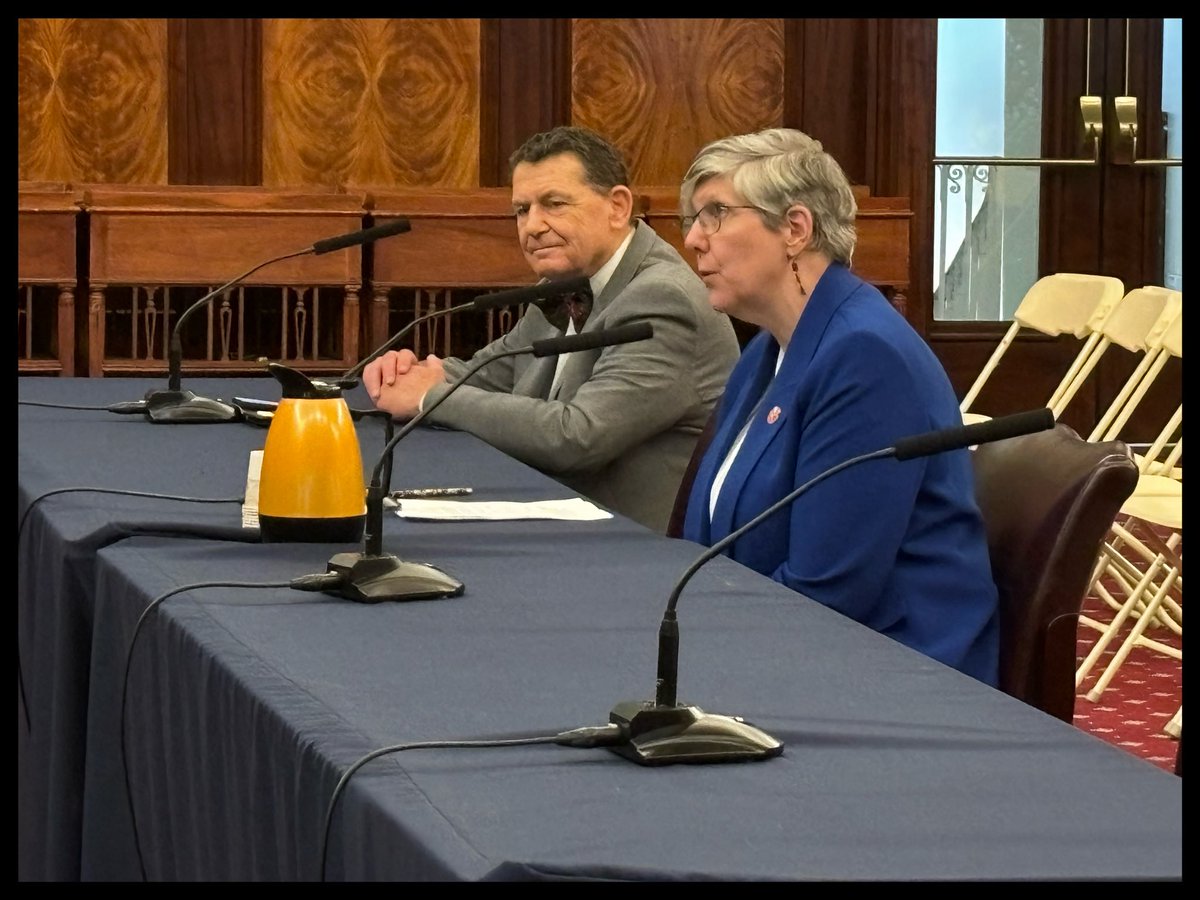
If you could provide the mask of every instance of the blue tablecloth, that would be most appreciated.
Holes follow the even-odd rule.
[[[690,879],[803,880],[1180,878],[1182,780],[914,652],[721,557],[696,574],[681,598],[680,701],[747,718],[787,744],[782,757],[757,763],[643,768],[605,750],[553,746],[412,750],[373,761],[351,779],[333,820],[327,876],[332,879]],[[326,805],[341,773],[370,750],[406,742],[521,737],[604,723],[616,702],[653,697],[658,627],[670,588],[701,548],[654,534],[620,517],[598,522],[421,523],[386,517],[385,550],[441,566],[468,585],[462,598],[367,606],[284,588],[196,588],[172,596],[145,619],[132,650],[125,728],[139,844],[151,879],[317,879]],[[180,586],[218,581],[279,582],[320,570],[341,545],[240,543],[237,508],[73,493],[39,502],[21,536],[18,624],[34,731],[20,742],[20,878],[138,879],[121,766],[120,690],[134,626],[152,600]],[[247,425],[157,426],[131,417],[20,408],[19,516],[33,497],[65,484],[94,484],[215,497],[240,493],[247,455],[265,436]],[[397,448],[395,486],[470,483],[479,499],[546,499],[571,496],[564,487],[462,433],[417,430]],[[103,403],[139,397],[148,384],[129,380],[20,380],[21,397]],[[360,425],[368,465],[377,422]],[[273,397],[267,380],[236,389]]]

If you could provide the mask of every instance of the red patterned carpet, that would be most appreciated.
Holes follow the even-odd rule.
[[[1096,702],[1087,699],[1086,695],[1094,686],[1128,633],[1132,619],[1101,656],[1079,688],[1076,699],[1074,721],[1076,726],[1170,771],[1174,770],[1178,741],[1163,729],[1182,705],[1182,661],[1144,647],[1134,648]],[[1095,645],[1099,632],[1082,625],[1078,629],[1077,666]],[[1083,614],[1099,620],[1111,621],[1112,611],[1097,597],[1088,597],[1084,605]],[[1147,629],[1147,635],[1164,644],[1182,649],[1182,638],[1165,626]]]

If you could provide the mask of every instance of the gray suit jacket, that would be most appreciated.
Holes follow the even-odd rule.
[[[655,331],[650,340],[567,355],[557,397],[547,400],[557,360],[523,355],[495,360],[443,401],[428,417],[434,423],[472,433],[511,456],[546,472],[587,498],[664,533],[683,473],[702,429],[740,352],[729,318],[710,309],[705,286],[674,248],[639,221],[632,242],[592,309],[583,329],[585,333],[647,320]],[[462,377],[470,366],[489,356],[562,333],[533,305],[511,331],[474,354],[470,362],[452,358],[444,361],[448,382]],[[426,407],[449,390],[449,384],[434,387],[423,401]]]

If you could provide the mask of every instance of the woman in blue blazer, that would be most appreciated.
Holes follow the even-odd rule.
[[[710,546],[813,477],[850,457],[892,446],[899,438],[962,424],[957,402],[946,374],[927,344],[881,294],[850,271],[856,206],[848,179],[818,141],[792,129],[772,129],[713,142],[700,151],[685,177],[680,195],[686,246],[693,250],[713,307],[763,329],[747,345],[728,382],[712,439],[696,473],[682,536]],[[994,686],[998,667],[997,593],[991,575],[983,523],[975,499],[969,449],[900,462],[888,457],[850,467],[820,483],[724,551],[734,559],[920,652]]]

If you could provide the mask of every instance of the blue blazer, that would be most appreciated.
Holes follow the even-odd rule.
[[[748,343],[726,386],[713,438],[696,472],[682,536],[710,547],[800,485],[850,457],[891,446],[902,437],[962,424],[957,401],[944,370],[927,344],[878,291],[836,263],[821,276],[796,327],[777,375],[778,342],[765,330]],[[901,462],[889,457],[855,465],[821,482],[724,550],[731,558],[902,643],[994,686],[998,675],[998,610],[982,519],[975,500],[969,449]],[[743,445],[727,475],[710,522],[709,499],[714,477],[747,419],[752,420]]]

